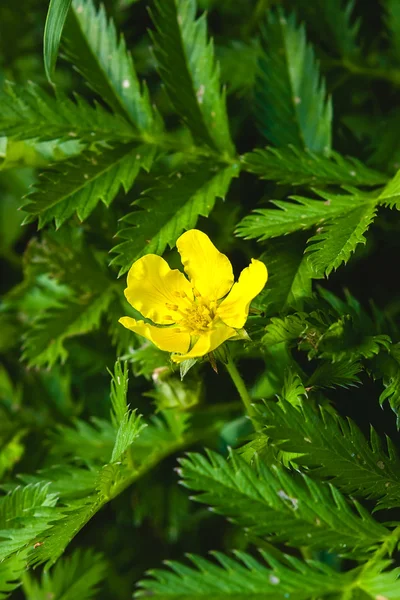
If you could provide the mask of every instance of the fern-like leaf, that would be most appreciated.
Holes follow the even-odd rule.
[[[207,39],[207,26],[204,14],[196,21],[196,0],[156,0],[152,16],[157,31],[153,33],[154,49],[159,67],[159,71],[173,105],[191,131],[196,141],[228,155],[233,155],[234,149],[230,135],[226,110],[225,93],[220,91],[219,68],[215,62],[213,43]]]
[[[375,498],[385,503],[390,500],[392,506],[399,504],[400,490],[400,460],[390,439],[386,437],[386,449],[372,427],[369,441],[364,436],[352,420],[343,418],[333,412],[322,407],[314,410],[306,400],[296,407],[282,398],[278,403],[267,402],[260,410],[260,420],[264,427],[264,431],[277,447],[287,452],[297,452],[292,461],[304,467],[311,476],[330,480],[345,493],[353,494],[357,497]]]
[[[259,463],[251,467],[233,453],[230,462],[215,453],[209,452],[207,458],[199,454],[189,454],[187,458],[181,460],[183,484],[198,493],[197,500],[210,504],[219,512],[231,518],[248,529],[251,533],[298,546],[305,545],[312,548],[334,549],[343,554],[350,552],[353,556],[371,548],[385,540],[389,534],[386,528],[372,519],[362,507],[356,504],[357,513],[353,511],[339,492],[335,488],[312,480],[306,477],[298,478],[276,465],[269,466]]]
[[[97,11],[92,0],[73,0],[71,9],[65,30],[65,48],[67,56],[84,77],[89,84],[110,107],[129,121],[141,132],[151,133],[158,129],[159,125],[152,109],[146,88],[142,88],[138,80],[131,55],[127,50],[124,38],[118,35],[113,20],[108,20],[103,6]]]
[[[27,361],[29,366],[53,366],[58,360],[65,361],[68,353],[64,345],[66,340],[71,337],[87,333],[98,327],[102,316],[106,311],[114,296],[114,289],[110,286],[95,298],[88,298],[80,300],[75,299],[65,302],[37,317],[25,337],[23,354],[22,358]]]
[[[379,203],[390,208],[395,208],[400,211],[400,169],[396,174],[388,183],[379,195],[378,200]]]
[[[23,208],[29,214],[28,221],[39,216],[39,228],[53,220],[58,228],[75,213],[81,221],[85,220],[92,212],[100,200],[109,206],[117,194],[121,186],[128,192],[141,168],[149,170],[154,154],[154,149],[150,146],[139,146],[131,144],[121,144],[98,153],[89,152],[83,160],[82,157],[60,164],[57,168],[44,174],[35,191],[27,196],[27,202]]]
[[[23,580],[23,589],[27,600],[46,600],[50,597],[55,600],[91,600],[97,594],[99,585],[104,579],[106,575],[106,563],[102,555],[95,553],[91,549],[83,550],[78,549],[71,555],[67,558],[61,560],[49,571],[44,572],[40,581],[35,579],[27,573]]]
[[[4,600],[12,591],[20,585],[20,579],[26,568],[26,553],[25,551],[15,554],[7,558],[0,563],[0,600]]]
[[[33,83],[29,82],[24,86],[8,83],[1,94],[0,99],[2,110],[0,117],[0,135],[20,140],[34,139],[38,140],[73,139],[80,139],[91,143],[99,140],[116,141],[130,140],[135,134],[133,127],[118,114],[113,115],[97,103],[93,107],[79,95],[74,96],[73,101],[59,92],[55,98]]]
[[[352,58],[359,55],[360,51],[360,47],[357,39],[360,27],[360,19],[354,17],[355,0],[323,0],[323,2],[315,2],[311,3],[307,0],[297,0],[296,4],[296,8],[301,17],[307,21],[307,25],[311,27],[318,38],[331,52],[333,48],[338,55],[347,58]]]
[[[118,236],[125,240],[114,248],[113,252],[119,255],[113,259],[112,263],[121,266],[120,274],[126,272],[133,262],[145,254],[150,253],[162,254],[168,245],[172,247],[175,243],[177,238],[183,231],[194,227],[199,216],[208,216],[214,206],[216,199],[225,197],[232,179],[237,174],[238,170],[236,166],[228,167],[218,171],[212,170],[206,165],[198,165],[195,171],[191,170],[176,174],[160,180],[157,186],[143,193],[143,197],[133,204],[140,210],[136,210],[122,219],[123,228],[119,230]]]
[[[358,244],[366,244],[365,233],[373,221],[376,215],[377,209],[375,202],[369,204],[365,204],[348,212],[343,217],[331,221],[319,227],[316,235],[310,238],[307,250],[316,277],[328,277],[332,271],[338,269],[341,264],[347,262],[355,251]]]
[[[352,575],[339,573],[321,562],[315,561],[307,563],[289,555],[282,555],[280,560],[264,551],[259,549],[262,561],[242,551],[236,551],[234,558],[218,552],[211,552],[214,561],[194,555],[188,557],[194,566],[189,566],[173,561],[167,561],[168,570],[155,569],[149,572],[149,578],[142,580],[139,584],[140,590],[135,594],[136,598],[151,596],[155,600],[170,598],[185,600],[200,598],[211,598],[215,600],[227,600],[231,598],[235,600],[284,600],[290,596],[299,600],[307,600],[311,597],[343,591],[352,580]]]
[[[23,550],[30,543],[39,535],[48,529],[50,522],[60,517],[59,512],[54,508],[58,497],[49,491],[49,483],[43,481],[37,484],[16,487],[12,492],[0,498],[0,561],[17,551]]]
[[[262,31],[262,50],[259,60],[259,72],[256,84],[255,101],[256,116],[261,132],[270,142],[279,147],[291,144],[300,148],[306,148],[317,153],[329,153],[331,146],[331,131],[332,109],[330,100],[326,100],[325,85],[321,81],[319,72],[312,47],[307,44],[304,27],[296,24],[295,16],[285,17],[282,11],[269,11],[268,19]]]
[[[267,247],[260,258],[267,265],[269,274],[269,284],[253,302],[253,306],[265,312],[268,316],[286,311],[290,307],[301,310],[304,300],[310,297],[312,292],[311,285],[312,272],[307,259],[303,254],[305,246],[305,240],[304,235],[294,235],[289,238],[272,240],[267,243]]]
[[[335,152],[331,152],[329,157],[317,154],[308,150],[303,150],[294,146],[289,147],[257,149],[243,156],[243,168],[258,175],[263,179],[275,181],[281,184],[298,185],[309,184],[315,186],[334,184],[339,185],[349,185],[374,186],[386,183],[387,176],[367,167],[357,159],[350,157],[345,157]]]
[[[329,222],[337,219],[362,208],[371,207],[377,200],[377,194],[373,192],[369,193],[352,190],[350,194],[334,194],[330,192],[318,190],[318,194],[324,201],[297,196],[290,197],[297,202],[279,201],[270,201],[281,210],[267,208],[263,209],[257,209],[243,219],[236,228],[236,234],[247,239],[256,238],[261,241],[312,227],[316,225],[320,227]]]

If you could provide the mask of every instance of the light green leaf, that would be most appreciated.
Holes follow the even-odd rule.
[[[69,9],[71,4],[71,0],[50,0],[45,26],[43,43],[44,47],[44,63],[46,75],[51,84],[55,70],[55,67],[62,33]]]
[[[309,239],[309,244],[306,250],[309,254],[309,259],[314,271],[316,277],[328,277],[332,271],[338,269],[341,264],[347,262],[355,251],[358,244],[366,244],[366,239],[364,233],[366,232],[376,216],[377,210],[376,203],[372,202],[354,208],[343,216],[322,225],[317,229],[318,233]]]
[[[281,555],[279,558],[260,549],[261,560],[241,551],[236,551],[234,557],[218,552],[212,552],[213,561],[196,555],[188,555],[193,567],[174,561],[167,561],[168,569],[158,569],[150,571],[148,578],[139,582],[140,589],[135,595],[135,599],[150,596],[156,600],[165,600],[169,598],[176,598],[180,600],[187,600],[199,598],[209,598],[215,600],[284,600],[290,597],[300,600],[308,600],[312,597],[343,591],[352,580],[352,575],[339,573],[321,562],[302,562],[293,556]]]
[[[388,183],[379,195],[378,200],[379,203],[390,208],[395,208],[400,210],[400,169],[393,178]]]
[[[279,147],[291,144],[300,148],[306,148],[317,153],[329,153],[331,146],[331,130],[332,110],[331,101],[326,99],[325,84],[321,80],[318,67],[312,47],[307,44],[304,26],[297,26],[294,14],[287,18],[281,10],[268,11],[268,19],[262,31],[262,50],[259,60],[259,68],[255,96],[255,114],[260,130],[269,141]]]
[[[215,61],[213,43],[208,40],[206,18],[204,14],[196,21],[196,0],[157,0],[152,11],[152,17],[156,30],[152,35],[155,53],[159,67],[159,71],[173,105],[191,131],[197,143],[204,144],[227,155],[232,155],[234,150],[229,131],[229,125],[226,110],[225,93],[221,91],[219,68]]]
[[[155,187],[142,193],[142,198],[133,203],[137,210],[125,216],[122,220],[123,227],[118,231],[118,236],[125,240],[112,249],[117,255],[110,264],[116,264],[121,267],[120,274],[125,273],[135,260],[148,253],[162,254],[167,246],[173,247],[179,235],[185,230],[193,228],[196,224],[198,216],[208,216],[213,208],[217,198],[224,198],[229,188],[232,179],[239,173],[236,165],[216,170],[208,165],[200,164],[194,169],[188,170],[161,178]]]
[[[26,569],[26,552],[22,551],[7,558],[0,563],[0,600],[4,600],[13,590],[19,586],[21,577]]]
[[[259,175],[263,179],[276,181],[280,184],[299,185],[309,184],[315,186],[335,184],[340,185],[350,185],[375,186],[386,183],[387,175],[366,167],[363,163],[353,157],[345,157],[332,151],[328,157],[314,153],[307,149],[303,150],[294,146],[289,147],[257,149],[243,156],[243,169]]]

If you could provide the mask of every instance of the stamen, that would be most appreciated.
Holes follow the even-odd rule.
[[[196,288],[193,288],[193,292],[195,297],[201,297],[201,295]]]
[[[179,305],[175,305],[170,303],[165,303],[165,306],[169,309],[173,311],[177,311],[179,307],[177,306]]]
[[[170,315],[167,315],[163,318],[166,320],[176,321],[175,320],[175,318]]]

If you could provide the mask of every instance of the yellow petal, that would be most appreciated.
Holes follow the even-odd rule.
[[[247,319],[250,304],[254,297],[258,295],[264,287],[268,278],[268,274],[266,266],[260,261],[252,259],[251,264],[241,272],[238,282],[234,284],[230,293],[222,302],[216,311],[216,315],[220,317],[223,322],[231,327],[238,329],[243,327]]]
[[[129,303],[145,317],[159,324],[171,324],[179,320],[180,316],[176,309],[187,309],[193,299],[192,286],[183,274],[177,270],[171,270],[167,262],[158,255],[148,254],[141,258],[133,264],[128,274],[125,295]]]
[[[232,266],[228,258],[223,254],[219,252],[206,234],[198,230],[194,229],[186,232],[178,238],[176,245],[186,272],[195,288],[201,295],[210,300],[217,300],[226,295],[231,288],[234,280]]]
[[[190,345],[190,334],[181,332],[179,328],[171,327],[158,327],[148,324],[143,321],[137,321],[130,317],[122,317],[119,321],[123,326],[144,337],[154,343],[159,348],[164,351],[186,353]]]
[[[185,354],[173,355],[172,358],[173,362],[179,363],[187,359],[201,357],[211,352],[228,339],[236,335],[236,331],[230,327],[223,324],[212,330],[210,330],[200,336],[190,351]]]

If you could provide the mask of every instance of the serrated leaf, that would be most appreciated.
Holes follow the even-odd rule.
[[[35,84],[29,81],[25,86],[7,83],[2,92],[0,98],[2,109],[0,116],[0,135],[10,137],[19,140],[48,140],[79,139],[92,143],[96,141],[129,141],[135,134],[134,128],[118,114],[114,115],[97,103],[92,106],[82,97],[75,93],[73,101],[58,91],[55,98]]]
[[[122,219],[123,226],[118,232],[118,236],[125,240],[112,249],[118,255],[111,262],[121,267],[120,274],[125,273],[135,260],[148,253],[162,254],[167,246],[173,247],[178,236],[185,230],[193,228],[197,221],[198,216],[208,216],[214,206],[216,199],[225,197],[232,179],[238,172],[236,165],[224,168],[218,171],[211,170],[208,165],[198,165],[196,169],[175,174],[160,179],[157,186],[144,192],[141,198],[135,202],[134,206],[140,209],[130,213]]]
[[[308,26],[318,35],[318,39],[330,50],[335,49],[336,53],[344,57],[350,57],[352,58],[360,53],[360,47],[357,39],[360,27],[360,19],[354,17],[355,0],[325,0],[311,3],[307,0],[296,0],[296,9],[301,16],[305,18]]]
[[[379,195],[378,200],[379,203],[390,208],[395,208],[400,210],[400,170],[398,170],[396,174],[388,183]]]
[[[321,407],[314,409],[307,400],[296,407],[282,399],[279,403],[267,402],[264,406],[259,408],[259,420],[269,438],[279,449],[289,452],[296,452],[293,462],[306,468],[307,472],[313,477],[328,479],[344,492],[358,497],[375,498],[385,503],[389,500],[391,506],[399,504],[400,484],[400,461],[396,451],[388,437],[384,445],[372,427],[369,440],[366,439],[355,423],[350,419],[343,418],[332,410]]]
[[[97,11],[92,0],[73,0],[70,13],[65,30],[65,48],[67,56],[93,89],[115,112],[120,114],[134,125],[139,131],[150,134],[159,128],[158,118],[156,119],[150,103],[147,88],[141,86],[138,80],[131,55],[127,50],[124,38],[118,34],[112,20],[108,20],[103,6]]]
[[[290,307],[301,310],[305,299],[311,297],[312,289],[312,273],[307,258],[303,256],[306,240],[303,234],[295,234],[288,238],[273,240],[269,241],[265,250],[260,258],[267,266],[269,277],[268,285],[253,302],[253,306],[265,312],[267,316],[287,311]]]
[[[71,0],[50,0],[49,6],[46,19],[43,44],[44,59],[44,63],[47,79],[51,82],[55,71],[55,67],[61,38],[62,33],[69,9],[71,4]]]
[[[43,481],[37,484],[16,487],[12,492],[0,498],[0,562],[16,551],[22,551],[30,543],[38,536],[48,529],[49,523],[59,517],[59,513],[55,507],[57,496],[49,492],[49,483]]]
[[[56,169],[45,173],[36,190],[27,196],[27,202],[22,208],[30,215],[39,216],[39,227],[42,227],[54,219],[58,228],[75,213],[81,221],[85,220],[92,212],[100,200],[108,207],[113,201],[121,186],[128,192],[141,168],[149,170],[154,156],[154,149],[150,146],[138,146],[134,144],[121,144],[98,153],[88,152],[84,159],[81,157],[58,165]]]
[[[262,560],[242,551],[236,551],[234,557],[218,552],[212,552],[213,561],[194,555],[188,555],[191,566],[173,561],[166,562],[168,569],[157,569],[150,572],[147,578],[139,582],[139,590],[134,597],[140,598],[150,596],[156,600],[165,600],[169,598],[178,598],[182,600],[201,598],[211,598],[215,600],[282,600],[291,597],[301,600],[344,590],[352,580],[352,575],[339,573],[321,562],[302,562],[298,559],[289,555],[275,556],[259,549]]]
[[[275,181],[281,184],[298,185],[310,184],[314,186],[329,185],[347,185],[376,186],[387,182],[387,176],[367,167],[360,161],[352,157],[346,157],[332,151],[329,157],[317,154],[306,149],[301,149],[293,146],[288,147],[257,149],[243,156],[243,168],[258,175],[263,179]]]
[[[281,10],[268,12],[268,19],[262,30],[262,51],[259,58],[259,67],[255,95],[255,115],[261,132],[270,142],[279,147],[291,144],[300,148],[306,148],[317,153],[329,153],[331,146],[331,131],[332,109],[330,100],[326,100],[325,85],[321,80],[313,49],[306,41],[304,26],[297,26],[294,14],[287,18]]]
[[[114,296],[115,290],[110,286],[95,298],[75,299],[60,303],[58,307],[49,310],[43,314],[39,314],[32,324],[25,337],[22,358],[27,361],[28,366],[42,367],[46,365],[50,367],[60,360],[64,362],[69,354],[64,345],[68,338],[87,333],[98,327],[101,318],[107,309]]]
[[[283,318],[276,317],[272,317],[270,322],[266,328],[266,332],[262,339],[262,343],[267,346],[278,344],[284,342],[290,342],[298,339],[307,328],[307,317],[306,313],[294,313],[296,314],[289,315]]]
[[[197,492],[196,500],[210,504],[219,512],[229,517],[246,528],[250,533],[280,542],[285,542],[295,546],[304,545],[311,548],[334,549],[345,556],[349,551],[354,556],[381,543],[391,535],[386,528],[372,519],[362,507],[356,504],[357,513],[352,510],[343,497],[335,488],[312,480],[304,476],[300,478],[275,465],[255,464],[251,467],[236,455],[232,454],[230,462],[215,453],[209,452],[207,458],[199,454],[190,454],[180,461],[184,485]]]
[[[15,554],[7,558],[0,563],[0,600],[4,600],[14,589],[20,586],[20,580],[22,575],[26,569],[26,552],[20,552],[19,554]]]
[[[98,592],[98,586],[106,576],[106,563],[102,556],[89,549],[83,550],[79,549],[67,558],[61,560],[49,571],[44,572],[40,581],[35,580],[28,572],[24,577],[23,582],[23,589],[25,594],[26,600],[47,600],[51,597],[54,600],[91,600]]]
[[[334,363],[325,361],[319,366],[315,370],[307,382],[307,387],[314,388],[314,387],[323,388],[347,387],[357,385],[361,382],[357,374],[362,370],[362,366],[360,362],[355,360],[345,360],[334,362]]]
[[[152,17],[156,30],[152,35],[155,55],[158,62],[158,69],[172,103],[191,131],[197,143],[205,144],[227,155],[232,155],[234,150],[229,131],[229,125],[226,110],[225,93],[221,91],[218,66],[215,61],[213,44],[208,38],[205,14],[196,20],[196,0],[157,0],[152,11]]]
[[[377,211],[377,207],[375,203],[371,203],[362,205],[347,212],[343,217],[332,220],[327,223],[320,226],[316,235],[310,238],[306,252],[308,252],[310,262],[313,268],[316,277],[328,277],[332,271],[338,269],[342,263],[346,264],[356,249],[357,245],[366,243],[365,233],[375,218]]]
[[[316,225],[321,226],[362,208],[371,207],[377,200],[377,192],[366,193],[350,188],[350,194],[334,194],[330,192],[319,190],[315,190],[324,201],[311,199],[300,196],[289,197],[297,202],[279,201],[275,200],[271,201],[279,210],[267,208],[254,210],[251,214],[243,218],[236,228],[236,234],[247,239],[256,238],[260,241],[309,228]]]

